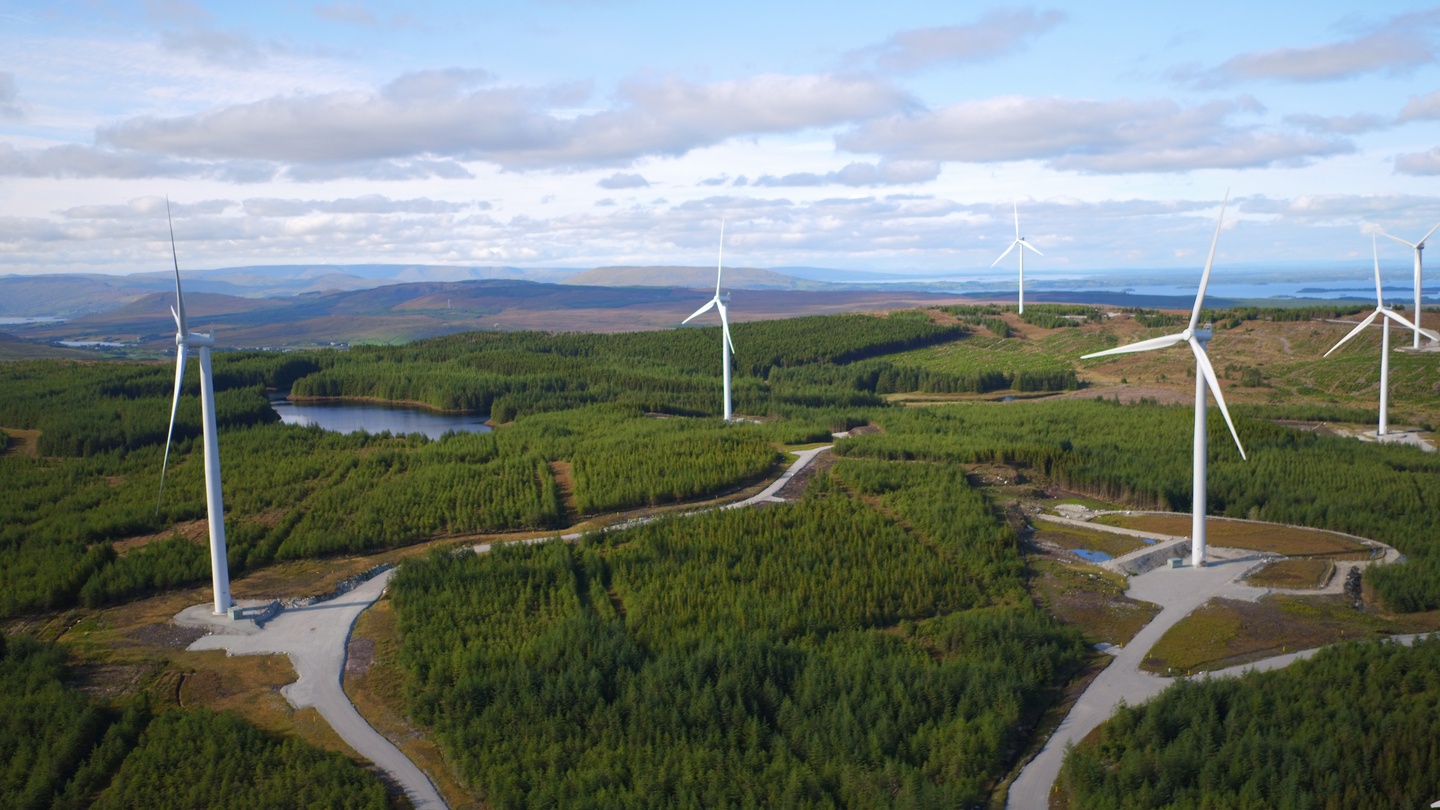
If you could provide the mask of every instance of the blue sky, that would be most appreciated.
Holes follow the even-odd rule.
[[[1026,268],[1053,274],[1200,266],[1221,197],[1233,196],[1216,268],[1369,262],[1369,231],[1380,226],[1414,240],[1440,219],[1440,6],[1336,3],[1081,4],[573,2],[384,4],[376,2],[0,2],[0,273],[153,271],[166,265],[163,194],[171,197],[183,265],[195,268],[288,263],[410,263],[582,267],[617,264],[704,264],[712,260],[720,218],[727,219],[727,263],[953,273],[958,280],[978,276],[1013,238],[1012,203],[1018,199],[1025,236],[1046,253]],[[1399,278],[1409,259],[1393,242],[1381,255]]]

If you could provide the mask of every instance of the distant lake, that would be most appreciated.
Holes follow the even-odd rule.
[[[461,415],[441,414],[412,408],[363,403],[323,404],[293,403],[287,400],[275,400],[270,403],[283,423],[304,426],[315,425],[326,431],[349,433],[361,431],[376,434],[386,431],[398,435],[421,433],[435,440],[450,431],[489,433],[492,429],[484,423],[488,417],[483,415]]]

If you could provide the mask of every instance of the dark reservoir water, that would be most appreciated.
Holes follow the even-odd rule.
[[[354,433],[362,430],[374,434],[386,431],[396,434],[422,433],[432,439],[437,439],[449,431],[478,432],[490,432],[491,428],[483,423],[488,417],[481,415],[449,415],[402,407],[354,403],[298,404],[285,400],[274,400],[271,405],[285,424],[314,425],[328,431],[343,433]]]

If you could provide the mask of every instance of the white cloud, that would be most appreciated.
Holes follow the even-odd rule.
[[[613,190],[649,187],[650,183],[646,178],[637,173],[616,173],[598,181],[596,185],[601,188]]]
[[[1273,165],[1300,165],[1312,158],[1354,151],[1351,142],[1234,125],[1229,120],[1237,114],[1260,111],[1258,103],[1247,97],[1184,108],[1171,101],[1096,100],[1055,98],[1005,97],[955,104],[933,112],[892,116],[865,124],[836,138],[837,146],[850,152],[880,154],[891,158],[982,163],[1041,159],[1051,168],[1092,173],[1181,172],[1204,168],[1243,168]]]
[[[911,100],[893,85],[874,79],[820,75],[812,76],[764,75],[710,84],[694,84],[676,79],[627,81],[619,89],[620,104],[611,109],[564,118],[547,108],[554,94],[542,89],[514,87],[474,87],[484,75],[439,71],[403,76],[378,92],[284,96],[173,118],[142,117],[98,129],[97,141],[133,151],[197,159],[245,159],[320,166],[400,158],[440,157],[491,162],[508,169],[625,165],[643,156],[680,154],[734,137],[788,132],[847,123],[907,107]],[[558,95],[572,99],[576,89],[566,86]]]
[[[354,198],[344,198],[332,200],[310,200],[267,198],[252,198],[242,201],[244,213],[250,216],[265,217],[289,217],[312,213],[371,214],[440,214],[457,213],[470,210],[486,210],[491,207],[489,203],[482,201],[462,203],[424,198],[398,200],[375,194]]]
[[[182,178],[215,178],[237,183],[265,182],[274,178],[277,169],[272,165],[246,161],[224,161],[206,162],[183,160],[124,150],[111,150],[73,144],[38,149],[20,150],[7,143],[0,143],[0,176],[63,178],[110,178],[129,179],[163,177]]]
[[[1241,81],[1270,79],[1298,82],[1319,82],[1345,79],[1373,72],[1403,73],[1436,60],[1438,48],[1431,30],[1440,25],[1440,9],[1398,15],[1366,33],[1336,42],[1297,48],[1281,48],[1240,54],[1211,69],[1182,68],[1172,72],[1172,78],[1199,87],[1215,87]]]
[[[975,23],[960,25],[912,29],[896,33],[880,45],[849,54],[849,61],[852,65],[872,62],[883,71],[910,72],[941,63],[967,63],[988,60],[1019,50],[1036,37],[1064,21],[1068,17],[1062,12],[1053,10],[1040,13],[1031,10],[991,12]]]
[[[379,20],[364,4],[355,2],[333,2],[314,6],[314,11],[317,16],[326,20],[364,26],[375,26],[379,24]]]
[[[148,17],[153,21],[165,25],[199,25],[209,23],[213,18],[209,11],[198,4],[189,0],[144,0],[143,4]]]
[[[90,205],[73,207],[56,212],[61,218],[72,220],[144,220],[148,222],[165,215],[167,206],[165,198],[156,196],[134,198],[124,205]],[[168,210],[176,219],[196,216],[221,215],[236,204],[231,200],[207,200],[189,203],[169,202]]]
[[[838,185],[854,187],[868,187],[924,183],[936,179],[941,171],[939,163],[932,160],[897,160],[878,163],[853,162],[838,170],[822,174],[810,172],[794,173],[781,176],[765,175],[753,181],[753,185],[761,187],[796,187]]]
[[[434,160],[422,159],[398,160],[377,160],[322,164],[301,164],[288,167],[282,173],[285,178],[298,182],[324,182],[346,179],[359,179],[384,182],[395,181],[435,179],[470,179],[474,176],[466,167],[453,160]]]
[[[1440,175],[1440,147],[1435,147],[1425,152],[1401,154],[1396,157],[1395,162],[1394,173],[1401,174],[1424,176]]]
[[[1303,228],[1338,227],[1365,229],[1372,223],[1379,221],[1390,223],[1398,222],[1427,221],[1440,215],[1440,198],[1410,194],[1387,193],[1383,194],[1310,194],[1287,198],[1273,198],[1263,195],[1236,198],[1235,202],[1238,209],[1246,214],[1266,217],[1270,221]]]
[[[237,32],[201,27],[178,30],[166,30],[161,33],[161,40],[165,49],[174,53],[187,55],[218,64],[241,67],[262,61],[267,51],[250,36]]]
[[[1399,114],[1399,121],[1408,122],[1420,120],[1435,120],[1440,119],[1440,90],[1423,96],[1413,96]]]
[[[18,103],[19,94],[13,73],[0,71],[0,118],[20,118],[23,113]]]
[[[1292,114],[1284,117],[1283,122],[1316,134],[1330,134],[1349,135],[1360,134],[1385,128],[1391,125],[1391,121],[1380,116],[1366,113],[1358,113],[1347,116],[1322,116],[1310,114]]]

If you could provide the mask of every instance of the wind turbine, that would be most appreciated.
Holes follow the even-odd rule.
[[[197,350],[200,367],[204,470],[211,557],[215,615],[227,615],[232,603],[229,582],[216,417],[210,347],[214,345],[214,336],[189,331],[186,320],[171,217],[167,198],[166,203],[176,280],[177,305],[171,311],[177,325],[177,363],[172,411],[163,461],[157,512],[162,495],[175,419],[182,388],[187,350],[192,347]]]
[[[1327,357],[1383,315],[1381,363],[1379,419],[1376,437],[1385,435],[1388,431],[1388,379],[1390,344],[1390,324],[1392,320],[1404,327],[1414,330],[1417,337],[1422,333],[1433,341],[1440,341],[1440,335],[1433,331],[1422,329],[1384,305],[1383,301],[1378,256],[1378,248],[1374,234],[1372,234],[1372,251],[1374,255],[1374,262],[1377,302],[1377,308],[1323,356]]]
[[[718,309],[722,327],[722,360],[724,395],[724,421],[729,422],[732,418],[731,375],[731,354],[734,349],[728,325],[727,302],[722,298],[720,286],[723,269],[723,254],[724,220],[721,224],[719,257],[717,259],[717,279],[715,295],[712,299],[683,321],[683,325],[714,307]]]
[[[996,265],[1018,246],[1021,248],[1018,254],[1019,262],[1019,313],[1023,314],[1024,308],[1023,294],[1024,272],[1024,250],[1028,249],[1040,255],[1044,254],[1028,243],[1020,234],[1018,219],[1018,201],[1014,205],[1015,217],[1015,239],[1006,250],[992,263],[991,268]]]
[[[1405,245],[1413,249],[1414,257],[1414,285],[1415,317],[1413,327],[1413,348],[1419,349],[1420,345],[1421,330],[1423,250],[1427,239],[1440,229],[1440,222],[1434,227],[1416,242],[1412,243],[1382,231],[1380,233],[1395,241]]]
[[[1085,355],[1082,359],[1160,349],[1187,342],[1196,360],[1196,382],[1192,482],[1192,566],[1204,566],[1206,558],[1206,471],[1207,453],[1206,430],[1206,398],[1207,382],[1214,395],[1243,459],[1246,455],[1230,416],[1205,347],[1214,334],[1210,327],[1197,328],[1228,199],[1228,191],[1220,214],[1188,325],[1181,333],[1146,340],[1117,348]]]

